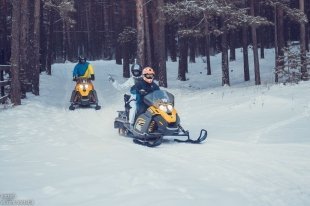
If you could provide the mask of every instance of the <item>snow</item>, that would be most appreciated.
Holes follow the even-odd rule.
[[[54,64],[52,68],[52,76],[41,74],[40,96],[28,95],[20,107],[0,107],[0,201],[4,202],[6,194],[15,194],[14,200],[31,200],[34,205],[54,206],[59,205],[91,206],[111,205],[134,206],[140,205],[183,206],[193,205],[198,206],[212,205],[221,206],[231,205],[244,206],[305,206],[310,205],[310,140],[309,136],[310,110],[310,82],[302,82],[297,85],[274,85],[272,69],[274,60],[273,50],[266,50],[266,59],[260,59],[262,85],[255,87],[252,60],[250,58],[251,82],[243,82],[242,53],[238,50],[237,62],[230,62],[231,87],[221,85],[220,55],[212,57],[212,75],[207,77],[205,66],[201,58],[197,58],[197,62],[189,65],[188,81],[182,82],[176,80],[177,63],[168,61],[168,90],[175,95],[176,107],[180,115],[182,126],[190,131],[191,137],[198,137],[201,128],[208,129],[208,137],[205,143],[197,145],[166,142],[155,148],[144,147],[132,143],[132,139],[119,136],[113,125],[117,110],[123,110],[123,94],[115,90],[107,79],[108,73],[121,82],[126,81],[122,77],[122,65],[116,65],[114,61],[92,61],[96,75],[95,86],[102,109],[98,111],[91,109],[68,110],[70,97],[74,84],[71,75],[75,63]]]

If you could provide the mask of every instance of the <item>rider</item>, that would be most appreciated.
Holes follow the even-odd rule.
[[[131,70],[132,76],[127,80],[123,83],[122,84],[117,81],[110,75],[109,74],[108,79],[112,84],[114,88],[121,91],[127,89],[128,89],[134,85],[140,78],[141,80],[142,68],[139,64],[134,64],[131,66]]]
[[[156,90],[158,90],[160,89],[158,85],[153,81],[155,76],[155,72],[154,71],[151,67],[147,67],[143,69],[142,74],[142,78],[143,80],[136,82],[136,84],[130,88],[132,89],[130,90],[131,94],[136,95],[137,115],[142,113],[146,111],[147,107],[147,106],[143,101],[143,97],[148,94]]]
[[[85,57],[81,56],[79,56],[79,61],[74,68],[73,73],[73,79],[75,82],[78,77],[84,77],[93,80],[95,80],[94,70],[92,66],[89,62],[87,62]]]
[[[92,80],[95,80],[95,76],[93,67],[92,66],[89,62],[86,61],[86,57],[80,56],[79,57],[79,61],[75,66],[73,72],[73,81],[78,81],[76,80],[80,77],[85,78]],[[73,90],[70,101],[71,103],[72,105],[73,103],[76,95],[76,91],[74,90]],[[95,100],[98,104],[98,100],[97,95],[95,90],[93,89],[93,92]],[[93,85],[91,82],[90,83]],[[94,86],[92,87],[94,88]]]
[[[137,82],[141,80],[142,79],[141,75],[142,73],[142,69],[141,65],[137,64],[133,64],[131,67],[131,70],[132,76],[127,80],[123,83],[121,84],[115,80],[114,79],[110,74],[108,77],[108,79],[112,84],[114,88],[120,91],[124,91],[125,89],[129,89]],[[136,111],[136,103],[133,101],[136,99],[136,95],[134,94],[130,94],[132,95],[125,94],[124,97],[127,98],[126,101],[130,101],[129,106],[130,104],[131,109],[129,111],[129,120],[128,120],[131,125],[133,125]]]

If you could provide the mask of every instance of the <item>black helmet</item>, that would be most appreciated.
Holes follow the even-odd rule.
[[[86,62],[86,58],[82,56],[79,56],[79,63],[83,63],[82,64]]]
[[[134,77],[138,77],[141,76],[142,72],[142,67],[138,64],[133,64],[131,68],[131,72]]]

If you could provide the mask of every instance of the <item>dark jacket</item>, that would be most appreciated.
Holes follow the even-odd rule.
[[[156,90],[158,90],[160,89],[158,85],[155,83],[154,82],[150,83],[145,82],[143,79],[140,79],[140,80],[136,82],[134,86],[132,86],[130,92],[135,95],[136,95],[137,111],[138,114],[140,114],[144,112],[147,108],[147,106],[143,101],[143,97],[148,94]]]

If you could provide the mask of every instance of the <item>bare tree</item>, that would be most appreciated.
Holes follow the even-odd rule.
[[[46,32],[46,54],[45,61],[46,73],[49,75],[53,74],[52,73],[51,69],[52,61],[53,39],[54,21],[54,11],[50,8],[48,8],[47,12],[49,13],[47,14],[48,18]]]
[[[12,3],[13,7],[12,18],[12,35],[11,54],[11,69],[12,74],[11,91],[11,100],[14,105],[21,105],[21,96],[20,89],[21,91],[19,77],[20,55],[20,43],[19,45],[20,39],[20,33],[21,13],[21,1],[19,0],[13,0]]]
[[[166,87],[168,86],[167,81],[166,61],[165,46],[165,27],[164,14],[162,10],[161,9],[164,5],[164,0],[158,0],[157,3],[157,9],[159,14],[158,17],[158,26],[159,30],[158,35],[158,41],[159,47],[158,45],[159,63],[158,73],[159,81],[159,86]]]
[[[284,65],[284,63],[280,57],[284,55],[285,40],[284,39],[284,13],[283,9],[281,5],[277,5],[275,8],[276,21],[277,23],[275,29],[276,27],[276,33],[277,47],[275,48],[277,51],[276,61],[276,65],[277,71],[280,67],[281,69]],[[276,73],[275,82],[278,82],[278,78]]]
[[[144,50],[145,46],[144,34],[144,11],[143,13],[144,7],[144,0],[136,0],[136,7],[137,25],[137,63],[139,63],[143,68],[145,65],[145,54]]]
[[[250,79],[249,65],[248,52],[248,27],[247,25],[243,25],[242,28],[242,40],[243,56],[244,72],[244,81],[249,81]]]
[[[30,47],[31,45],[29,36],[33,34],[29,32],[30,26],[30,4],[29,0],[25,0],[21,2],[21,9],[23,12],[21,13],[21,17],[20,38],[20,61],[19,72],[19,76],[21,87],[21,97],[24,98],[26,97],[26,92],[31,92],[31,68],[29,60],[30,60],[29,56],[33,56],[34,55],[29,55],[32,51]]]
[[[108,0],[103,0],[103,5],[104,23],[104,52],[104,57],[107,59],[111,60],[112,58],[112,53],[111,49],[112,45],[112,36],[110,31],[111,31],[110,21],[109,10],[111,6],[110,5]]]
[[[32,93],[35,95],[39,95],[39,88],[40,62],[40,14],[41,4],[41,0],[35,0],[34,11],[34,24],[33,28],[34,40],[33,45],[35,57],[34,55],[34,66],[32,74],[33,74],[32,81]]]
[[[302,74],[301,78],[303,79],[307,79],[308,77],[307,70],[307,66],[305,61],[306,59],[306,29],[305,22],[301,22],[300,25],[300,41],[301,65],[301,72]],[[305,4],[304,0],[299,0],[299,7],[302,12],[306,11],[305,10]]]
[[[9,54],[10,56],[9,47],[9,43],[8,39],[9,35],[8,24],[8,17],[7,19],[8,13],[8,0],[4,0],[0,2],[0,64],[7,64],[7,63],[9,60]]]
[[[227,35],[228,32],[226,26],[224,26],[222,31],[221,40],[222,59],[222,86],[226,85],[230,85],[229,70],[228,52],[228,48]],[[224,17],[222,17],[221,20],[222,24],[224,24]]]
[[[255,79],[255,83],[256,85],[260,85],[261,84],[260,75],[259,60],[258,51],[257,40],[256,25],[254,24],[251,25],[252,37],[253,50],[254,62],[254,67]],[[251,6],[250,8],[252,17],[253,16],[255,16],[255,9],[256,5],[255,4],[255,0],[251,0]]]
[[[179,36],[179,58],[178,75],[178,79],[182,81],[186,81],[186,73],[188,65],[188,41],[187,37],[181,36]]]
[[[206,56],[207,70],[207,75],[211,75],[211,68],[210,51],[210,35],[209,26],[208,13],[207,11],[204,11],[205,30],[204,30],[206,38],[205,36],[205,52]]]
[[[145,4],[144,7],[144,15],[145,19],[144,23],[145,29],[145,33],[146,57],[146,65],[153,66],[152,48],[151,42],[152,36],[150,32],[150,25],[149,27],[152,18],[148,18],[152,15],[149,15],[149,10],[147,4]],[[156,44],[155,43],[154,48],[156,48]],[[151,5],[153,5],[154,2],[153,1]],[[153,14],[154,16],[154,11]]]

